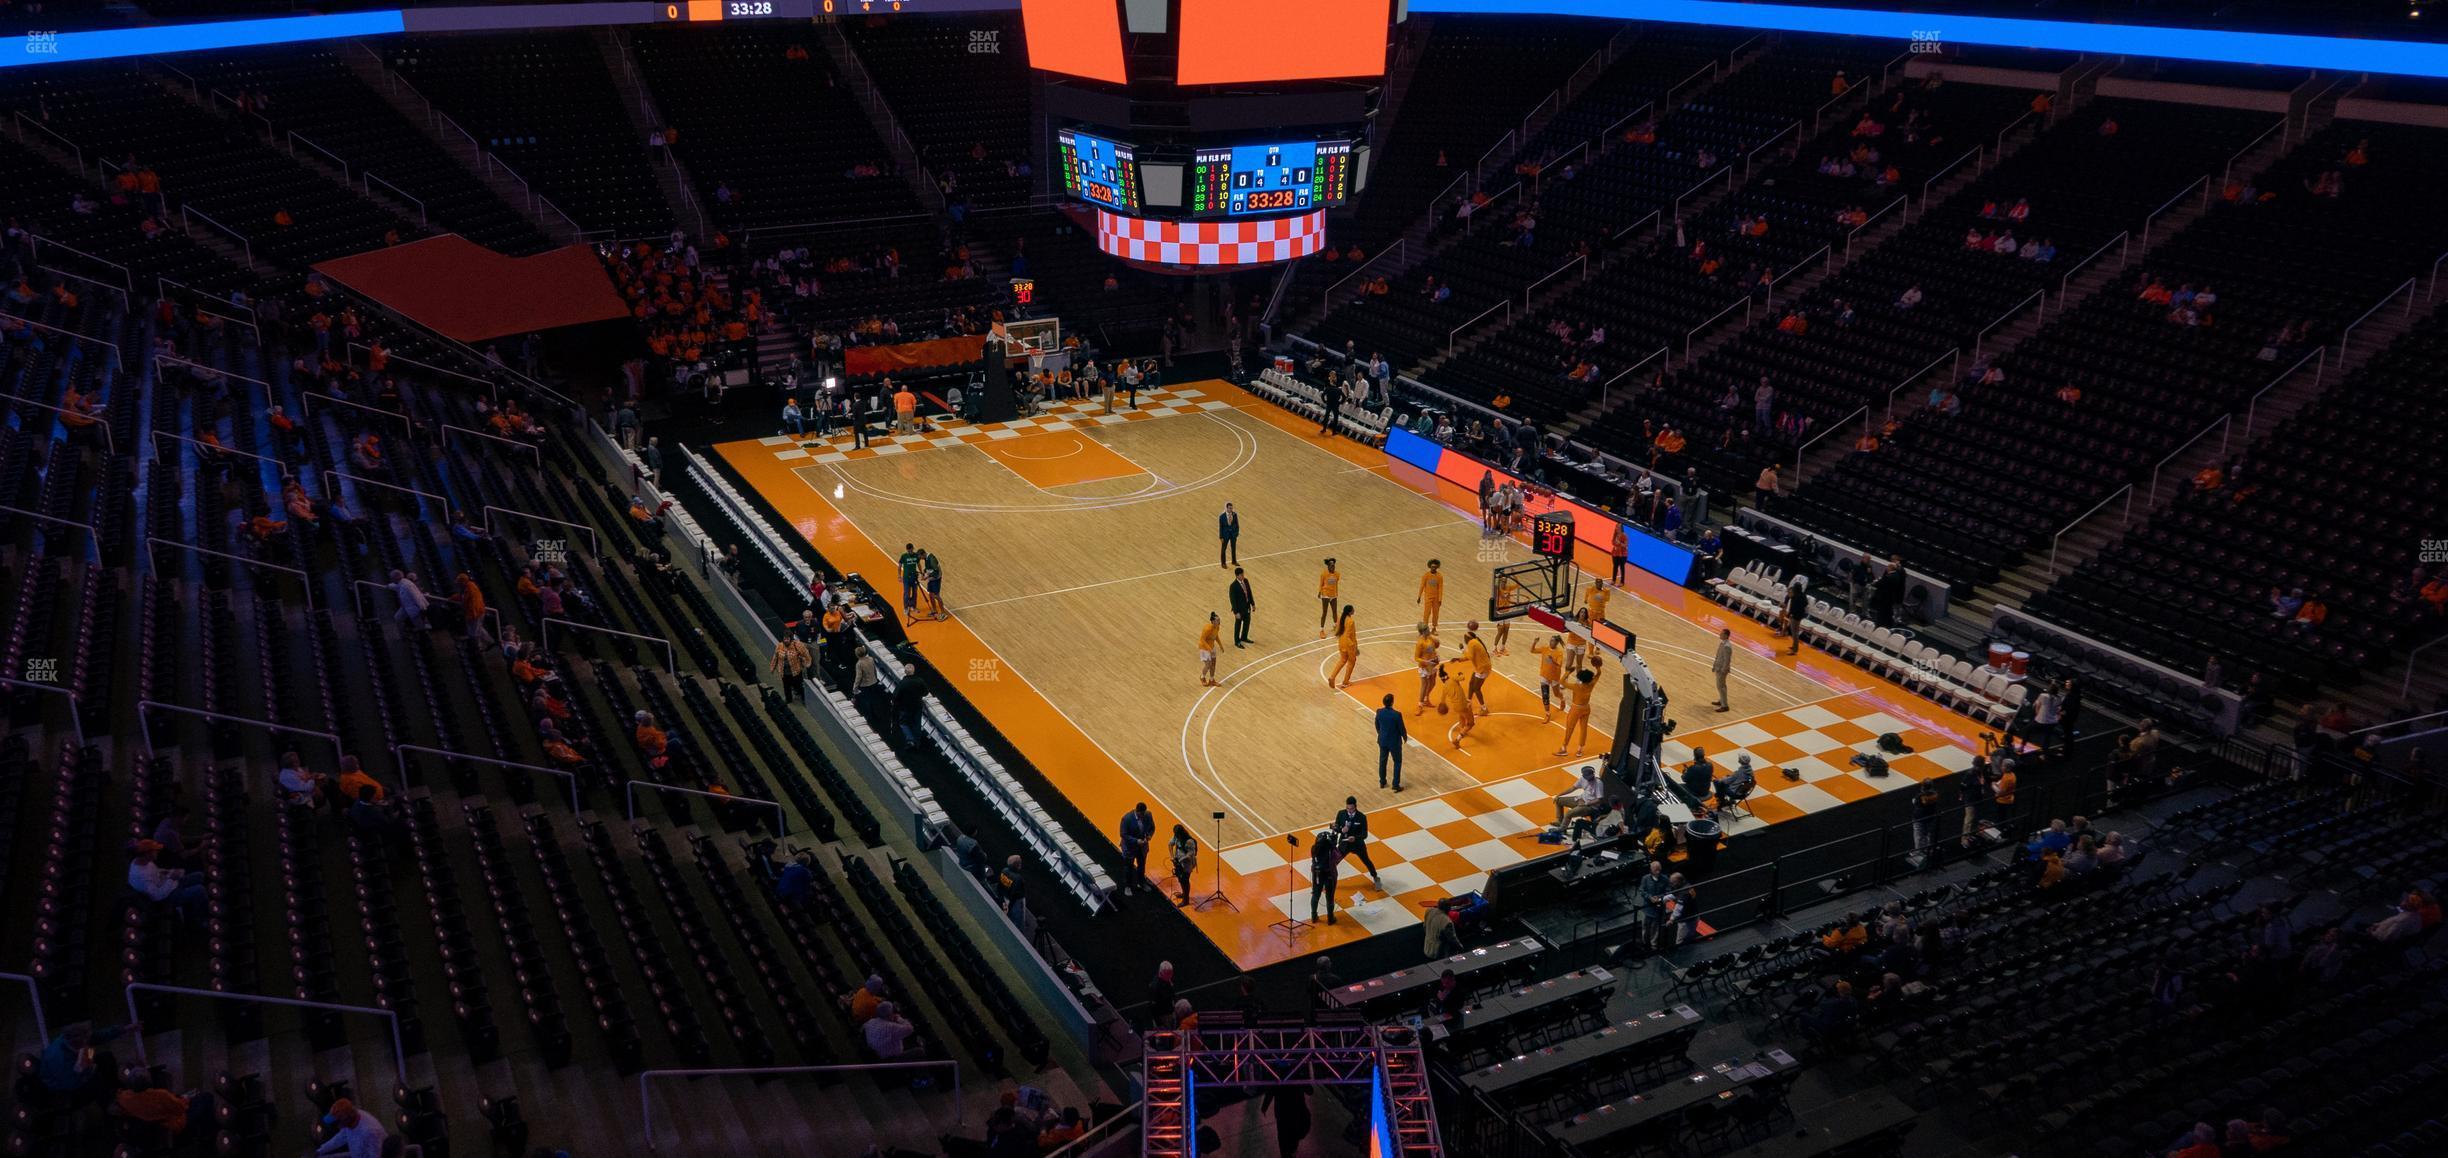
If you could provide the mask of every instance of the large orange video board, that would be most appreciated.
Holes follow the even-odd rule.
[[[1123,59],[1121,22],[1117,0],[1022,0],[1022,14],[1029,64],[1035,68],[1119,84],[1127,82]]]
[[[1179,84],[1211,84],[1375,76],[1385,72],[1390,14],[1389,0],[1181,0]]]

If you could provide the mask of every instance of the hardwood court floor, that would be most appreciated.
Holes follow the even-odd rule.
[[[1218,835],[1209,813],[1221,810],[1226,889],[1244,905],[1195,915],[1202,930],[1247,966],[1365,935],[1354,920],[1294,950],[1264,928],[1281,914],[1281,835],[1323,828],[1346,795],[1357,795],[1387,829],[1417,828],[1423,854],[1455,853],[1458,871],[1540,854],[1523,820],[1479,827],[1506,847],[1475,852],[1446,831],[1432,853],[1426,828],[1517,805],[1534,820],[1577,762],[1554,754],[1562,726],[1539,719],[1533,625],[1519,620],[1487,693],[1493,710],[1457,753],[1443,739],[1450,718],[1414,716],[1401,796],[1377,789],[1371,711],[1387,692],[1409,713],[1417,694],[1411,659],[1419,575],[1437,557],[1447,576],[1440,634],[1446,659],[1458,658],[1464,620],[1485,614],[1492,569],[1530,557],[1518,541],[1481,538],[1465,494],[1353,443],[1315,439],[1312,426],[1222,382],[1195,382],[1141,399],[1162,418],[1109,416],[1091,407],[987,432],[959,429],[854,453],[766,438],[716,448],[831,559],[895,591],[891,556],[912,542],[941,559],[952,620],[912,624],[909,634],[943,672],[969,674],[963,690],[1087,816],[1102,824],[1145,798],[1164,829],[1182,819],[1206,847]],[[1613,596],[1607,618],[1632,633],[1688,733],[1864,692],[1872,679],[1807,650],[1799,663],[1738,620],[1732,713],[1713,713],[1708,666],[1718,622],[1706,599],[1642,575]],[[1318,575],[1327,556],[1338,559],[1341,601],[1355,606],[1362,644],[1351,690],[1326,686],[1335,646],[1319,636]],[[1217,563],[1216,517],[1227,500],[1242,514],[1239,558],[1259,596],[1249,647],[1231,647],[1227,568]],[[1199,686],[1195,641],[1209,610],[1224,621],[1218,688]],[[1598,683],[1589,752],[1601,751],[1619,698],[1612,669]],[[1416,922],[1418,912],[1390,873],[1371,927]],[[1470,882],[1442,872],[1416,882],[1421,889]],[[1217,850],[1204,848],[1198,885],[1208,886]]]

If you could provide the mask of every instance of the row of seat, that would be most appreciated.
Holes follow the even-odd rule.
[[[1269,367],[1249,384],[1262,396],[1306,417],[1321,420],[1324,416],[1324,402],[1321,390],[1292,374]],[[1336,428],[1351,436],[1372,443],[1381,443],[1387,435],[1387,427],[1394,419],[1395,410],[1390,399],[1382,409],[1370,410],[1348,401],[1338,407]]]

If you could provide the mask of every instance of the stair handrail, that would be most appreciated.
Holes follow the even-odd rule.
[[[2140,240],[2143,247],[2147,252],[2150,244],[2150,236],[2158,218],[2181,201],[2186,200],[2197,186],[2202,188],[2207,197],[2208,191],[2209,174],[2205,174],[2189,183],[2168,200],[2146,217]]]
[[[273,732],[322,738],[331,744],[336,757],[348,754],[348,748],[337,734],[270,721],[149,700],[139,700],[135,707],[145,752],[149,759],[156,753],[150,728],[149,712],[156,710],[168,711],[225,723],[240,724],[263,728]],[[276,568],[302,574],[293,568],[280,568],[276,565],[267,564]]]
[[[2283,115],[2270,128],[2263,131],[2228,158],[2222,171],[2221,182],[2222,187],[2232,182],[2234,166],[2256,148],[2273,132],[2281,132],[2287,130],[2291,123],[2291,118]]]
[[[98,289],[121,294],[124,304],[131,300],[129,291],[123,287],[47,264],[43,264],[38,261],[35,268],[63,278],[74,280],[88,284]]]
[[[0,392],[0,399],[16,405],[30,406],[50,411],[65,417],[71,416],[89,418],[93,416],[49,403],[7,392]],[[94,428],[100,430],[104,436],[107,454],[116,455],[115,440],[108,422],[95,422]]]
[[[1831,97],[1820,106],[1814,109],[1810,120],[1811,132],[1814,136],[1821,131],[1824,115],[1828,109],[1857,95],[1857,91],[1872,82],[1866,77],[1863,81],[1848,85],[1844,90]]]
[[[1611,406],[1611,390],[1614,384],[1644,368],[1652,362],[1662,358],[1671,360],[1672,346],[1662,344],[1657,350],[1631,366],[1606,379],[1601,386],[1601,406]]]
[[[2233,414],[2227,414],[2219,417],[2154,464],[2150,475],[2146,503],[2146,510],[2156,507],[2156,496],[2162,471],[2170,463],[2188,451],[2214,430],[2232,431]],[[2220,453],[2222,459],[2230,442],[2230,435],[2223,432]]]
[[[1742,299],[1730,304],[1716,314],[1688,331],[1682,345],[1682,352],[1687,369],[1691,362],[1691,344],[1698,333],[1709,328],[1738,309],[1743,310],[1746,326],[1750,323],[1754,300],[1747,296]]]
[[[434,756],[448,760],[457,760],[554,775],[564,780],[568,787],[573,813],[582,812],[581,789],[576,773],[570,770],[412,744],[393,744],[391,748],[394,772],[404,787],[414,782],[410,774],[411,763],[402,758],[403,752]]]
[[[1559,91],[1566,102],[1574,100],[1603,72],[1607,62],[1607,49],[1612,45],[1614,37],[1610,37],[1609,44],[1595,51],[1569,76]],[[1588,78],[1584,78],[1585,73],[1590,74]],[[1616,35],[1623,34],[1621,29]]]
[[[368,197],[372,196],[372,186],[376,183],[381,183],[393,195],[415,206],[419,212],[421,224],[430,224],[430,216],[425,202],[389,181],[378,177],[369,170],[361,170],[359,175]]]
[[[2448,636],[2443,636],[2416,646],[2409,651],[2400,693],[2401,699],[2410,695],[2411,682],[2421,653],[2448,640]],[[2415,720],[2429,717],[2414,717]]]
[[[1358,276],[1370,266],[1381,260],[1404,252],[1408,244],[1408,238],[1397,238],[1393,245],[1368,258],[1327,288],[1322,298],[1323,302],[1331,302],[1334,293],[1353,278]]]
[[[2106,253],[2110,248],[2123,247],[2119,261],[2120,270],[2130,260],[2131,230],[2123,230],[2105,241],[2090,254],[2067,268],[2060,281],[2059,308],[2064,309],[2070,290],[2070,280],[2093,261]]]
[[[1619,241],[1630,234],[1638,231],[1645,226],[1656,224],[1662,228],[1663,218],[1663,209],[1654,209],[1641,218],[1613,234],[1609,240]]]
[[[1472,216],[1465,221],[1465,234],[1473,232],[1480,213],[1493,206],[1508,196],[1522,189],[1524,184],[1517,179],[1513,184],[1507,186],[1493,195],[1489,195],[1484,203],[1479,204],[1473,211]]]
[[[540,621],[539,640],[550,651],[549,635],[551,628],[555,625],[625,637],[659,645],[666,651],[667,669],[676,674],[680,671],[676,664],[676,654],[670,641],[662,637],[643,634],[555,617],[545,617]]]
[[[238,98],[217,88],[209,91],[208,102],[226,102],[230,107],[232,112],[242,117],[249,117],[261,123],[263,130],[268,137],[277,131],[267,115],[248,107]]]
[[[182,202],[180,209],[182,224],[186,224],[189,216],[202,219],[241,243],[249,268],[253,269],[254,263],[251,239],[213,218],[203,210],[195,209],[191,202]]]
[[[789,836],[787,813],[781,804],[773,800],[691,788],[675,784],[661,783],[632,777],[626,784],[627,818],[634,823],[637,819],[637,791],[642,788],[658,792],[676,792],[730,803],[773,808],[776,814],[776,837],[785,838]]]
[[[1758,155],[1782,139],[1789,133],[1796,134],[1798,147],[1802,122],[1798,119],[1764,140],[1745,154],[1744,163],[1744,174],[1748,177]]]
[[[1862,223],[1851,228],[1846,235],[1843,261],[1849,264],[1854,240],[1859,234],[1868,229],[1887,213],[1900,206],[1910,205],[1910,194],[1899,194],[1897,198],[1868,215]]]
[[[1832,244],[1822,246],[1806,256],[1784,272],[1772,277],[1767,292],[1763,297],[1761,305],[1763,314],[1771,310],[1776,286],[1810,266],[1815,261],[1832,257],[1833,250]]]
[[[1473,174],[1469,172],[1460,172],[1455,175],[1454,179],[1432,196],[1424,212],[1430,222],[1431,228],[1441,219],[1441,206],[1449,195],[1453,193],[1457,186],[1471,185],[1473,181]],[[1462,197],[1466,198],[1470,195],[1466,192]]]
[[[1261,332],[1270,332],[1289,288],[1297,273],[1297,269],[1308,255],[1298,255],[1285,264],[1270,294],[1266,305],[1257,322]],[[1397,238],[1396,247],[1401,246],[1405,240]]]
[[[535,194],[532,184],[525,179],[496,155],[488,152],[485,154],[488,164],[499,167],[510,179],[519,185],[527,200],[530,212],[534,213],[534,204]]]
[[[1510,144],[1518,144],[1518,136],[1515,130],[1509,128],[1474,164],[1470,170],[1475,188],[1481,179],[1481,174],[1487,167],[1491,158]]]
[[[1976,145],[1965,153],[1938,169],[1925,181],[1919,207],[1923,215],[1927,212],[1935,185],[1949,176],[1953,170],[1968,160],[1977,160],[1985,155],[1985,146]]]
[[[1531,109],[1523,119],[1517,140],[1525,149],[1531,140],[1530,122],[1538,119],[1542,111],[1547,109],[1550,104],[1556,105],[1559,110],[1563,99],[1563,90],[1559,87]]]
[[[1656,105],[1656,100],[1647,101],[1599,131],[1593,138],[1600,146],[1596,151],[1602,154],[1608,150],[1615,139],[1618,131],[1625,125],[1654,112]]]
[[[80,176],[85,172],[86,164],[83,148],[71,140],[37,119],[30,117],[22,110],[13,112],[12,123],[18,126],[17,137],[23,142],[23,126],[30,125],[70,149],[76,159]],[[97,178],[102,174],[97,166],[96,171]]]
[[[1886,410],[1888,417],[1892,418],[1895,410],[1895,400],[1902,391],[1915,383],[1939,365],[1952,361],[1960,363],[1963,349],[1959,346],[1939,356],[1932,362],[1901,380],[1890,391],[1887,397]]]
[[[581,236],[584,232],[575,219],[545,198],[539,195],[536,199],[539,214],[548,211],[567,225],[574,236]]]
[[[2355,329],[2402,293],[2407,295],[2405,316],[2410,317],[2416,300],[2412,292],[2419,279],[2411,276],[2403,283],[2394,288],[2366,311],[2343,328],[2338,344],[2341,363],[2351,350],[2352,336]]]
[[[28,318],[0,309],[0,321],[5,321],[55,334],[68,341],[89,343],[100,346],[108,352],[114,369],[118,369],[122,363],[118,345],[110,340],[61,328],[57,326]],[[15,398],[14,393],[0,396]]]
[[[2044,287],[2010,307],[1976,333],[1972,352],[1976,358],[1981,355],[1986,336],[2018,315],[2036,300],[2040,305],[2039,315],[2044,321],[2046,314],[2046,292]]]
[[[168,985],[140,981],[127,983],[124,989],[130,1024],[140,1021],[136,995],[140,990],[189,997],[267,1004],[332,1012],[376,1015],[384,1018],[389,1028],[395,1057],[395,1081],[404,1087],[409,1081],[404,1040],[397,1013],[389,1008],[356,1005],[209,989]],[[138,1034],[137,1045],[140,1058],[150,1064],[150,1058],[143,1034]]]
[[[1712,59],[1689,75],[1669,87],[1659,100],[1671,105],[1682,90],[1706,79],[1716,76],[1730,61],[1730,56],[1724,60]]]
[[[1804,471],[1809,451],[1820,441],[1847,428],[1855,417],[1863,418],[1867,427],[1868,403],[1827,426],[1824,430],[1808,439],[1797,447],[1793,455],[1795,467],[1795,482],[1798,487],[1804,479]]]
[[[2440,271],[2442,263],[2448,263],[2448,253],[2444,253],[2441,257],[2436,259],[2431,269],[2429,282],[2425,295],[2425,301],[2435,301],[2437,297]]]
[[[126,281],[122,292],[133,293],[133,278],[129,267],[36,233],[29,231],[24,235],[37,244],[36,256],[39,261],[39,247],[44,246],[60,249],[91,261],[97,262],[120,271]]]
[[[350,164],[342,157],[302,136],[294,130],[288,130],[287,134],[291,155],[295,155],[296,146],[301,143],[338,165],[342,172],[344,183],[348,182],[353,176]]]
[[[1531,306],[1531,299],[1539,287],[1560,276],[1577,265],[1582,267],[1582,279],[1587,280],[1587,256],[1577,256],[1565,262],[1554,270],[1526,286],[1523,292],[1523,307],[1526,312]]]
[[[1119,1137],[1126,1130],[1144,1127],[1143,1115],[1146,1103],[1142,1100],[1120,1110],[1090,1128],[1076,1139],[1046,1153],[1042,1158],[1086,1158],[1099,1147]]]
[[[25,974],[10,972],[0,972],[0,981],[12,981],[22,983],[28,991],[32,1007],[33,1018],[39,1042],[46,1047],[51,1040],[37,979]]]
[[[2105,497],[2084,513],[2062,528],[2052,536],[2049,563],[2049,574],[2052,578],[2058,574],[2057,562],[2062,539],[2068,533],[2120,496],[2124,497],[2126,501],[2122,519],[2123,523],[2131,523],[2131,497],[2135,484],[2129,483]]]
[[[2249,447],[2257,421],[2257,406],[2262,397],[2292,376],[2300,369],[2304,362],[2317,357],[2320,361],[2316,368],[2314,391],[2318,392],[2324,379],[2330,347],[2324,345],[2306,353],[2286,370],[2273,379],[2250,398],[2245,409],[2244,441]]]
[[[2002,154],[2005,140],[2007,136],[2026,121],[2042,115],[2039,109],[2031,109],[2014,119],[2000,129],[1992,143],[1991,150]]]
[[[1721,177],[1726,177],[1731,183],[1732,164],[1728,163],[1703,177],[1699,181],[1676,196],[1671,204],[1671,217],[1679,223],[1683,218],[1682,207],[1684,200],[1696,194]]]
[[[1505,311],[1507,323],[1511,320],[1512,303],[1509,296],[1454,328],[1449,332],[1448,347],[1448,354],[1452,355],[1459,334],[1487,316],[1500,310]]]

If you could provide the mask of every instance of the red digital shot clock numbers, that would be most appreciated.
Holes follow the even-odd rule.
[[[1536,516],[1532,525],[1531,544],[1536,555],[1552,558],[1568,558],[1573,553],[1575,541],[1575,522],[1567,512],[1549,512]]]

